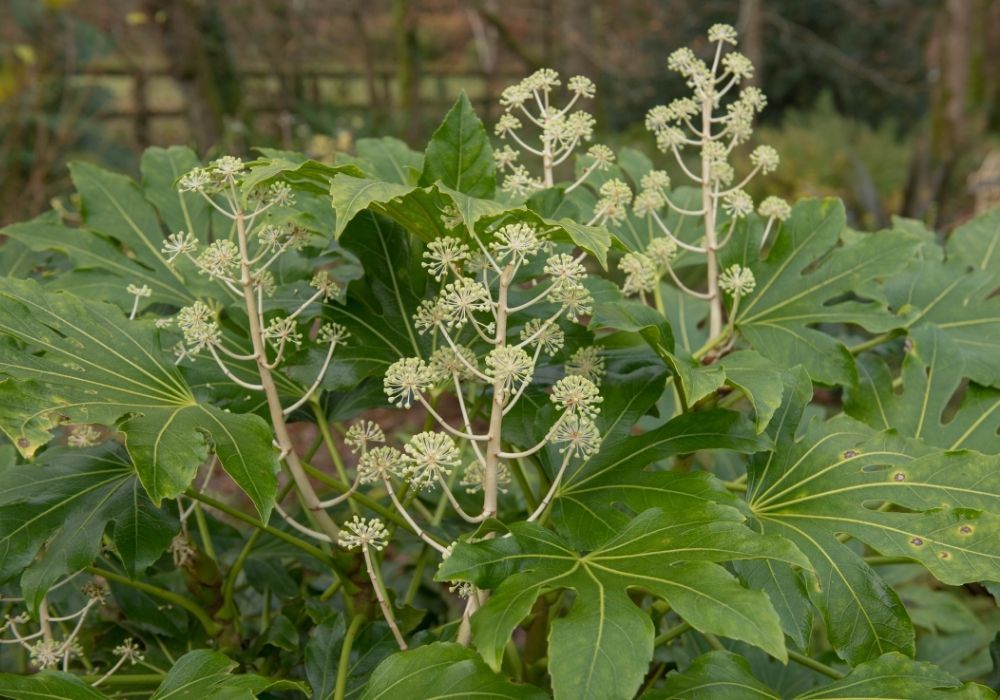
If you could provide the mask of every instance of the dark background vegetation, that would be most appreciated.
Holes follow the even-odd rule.
[[[666,57],[675,47],[703,43],[706,27],[721,21],[738,26],[744,50],[759,67],[757,79],[771,100],[756,139],[776,146],[784,163],[767,187],[788,197],[831,193],[845,198],[855,226],[884,227],[893,215],[914,216],[944,231],[1000,200],[1000,0],[276,0],[0,0],[0,224],[33,216],[69,191],[66,162],[78,158],[133,172],[144,146],[186,142],[204,153],[248,154],[250,147],[268,145],[304,151],[323,160],[350,149],[355,138],[372,134],[400,136],[419,149],[458,91],[466,90],[488,123],[497,115],[495,99],[504,86],[542,65],[591,76],[599,86],[594,109],[604,142],[652,147],[640,123],[647,108],[677,96],[683,86],[666,68]]]

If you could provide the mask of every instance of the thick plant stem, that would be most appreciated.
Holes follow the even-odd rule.
[[[327,512],[321,507],[319,499],[300,462],[285,423],[283,409],[274,379],[268,366],[256,295],[251,274],[249,248],[244,215],[239,211],[235,218],[241,261],[241,285],[249,321],[251,340],[260,378],[266,397],[276,441],[286,464],[306,507],[313,512],[317,526],[333,541],[337,541],[339,529]]]
[[[499,453],[501,449],[502,425],[505,395],[503,389],[503,381],[499,379],[494,383],[488,434],[489,438],[486,450],[483,481],[484,500],[483,505],[483,515],[488,518],[496,515],[498,508],[498,473]],[[495,347],[500,348],[506,344],[508,308],[507,300],[509,288],[514,269],[514,264],[508,264],[500,274],[497,303]]]
[[[384,618],[391,630],[400,650],[407,650],[408,646],[399,629],[387,598],[386,593],[379,578],[371,555],[369,546],[365,544],[362,549],[367,571],[374,589],[377,601],[382,611]]]
[[[709,339],[717,337],[722,329],[722,301],[718,283],[719,272],[717,255],[716,210],[711,182],[711,171],[708,147],[712,140],[711,130],[712,104],[710,100],[704,100],[702,108],[702,124],[701,143],[702,151],[701,174],[702,204],[704,212],[705,241],[707,264],[707,282],[708,292],[711,296],[709,314]]]
[[[365,620],[364,615],[356,615],[351,621],[346,631],[341,648],[341,652],[338,663],[338,671],[334,694],[333,696],[334,700],[343,700],[346,693],[346,686],[349,675],[350,667],[350,653],[357,634]]]

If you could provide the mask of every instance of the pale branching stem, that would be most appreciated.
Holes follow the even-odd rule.
[[[501,448],[501,438],[504,403],[504,393],[503,378],[498,378],[493,384],[493,388],[485,463],[483,473],[484,513],[489,517],[495,516],[498,509],[498,465]],[[515,269],[512,262],[501,272],[498,285],[496,331],[494,344],[498,348],[506,344],[508,310],[507,303],[508,293]]]
[[[523,140],[512,130],[508,132],[511,137],[523,148],[527,151],[537,156],[544,157],[544,152],[536,149],[530,146]]]
[[[87,612],[97,603],[97,599],[91,599],[80,612],[78,621],[69,635],[65,637],[60,648],[63,654],[63,672],[68,671],[72,643],[76,638],[82,628],[85,621]]]
[[[709,298],[709,339],[719,335],[722,329],[722,302],[718,282],[719,274],[717,254],[716,223],[716,211],[717,197],[713,197],[713,190],[711,180],[711,166],[708,145],[712,139],[711,128],[712,102],[706,99],[702,106],[702,167],[701,187],[702,191],[702,207],[705,211],[704,219],[705,237],[707,250],[707,283]]]
[[[726,95],[729,91],[733,87],[737,84],[738,78],[733,74],[730,79],[726,85],[721,90],[717,91],[718,98],[720,98]],[[725,77],[726,73],[719,76],[720,80]]]
[[[43,636],[44,632],[40,631],[22,636],[17,629],[15,621],[11,620],[8,623],[8,628],[14,636],[12,639],[0,639],[0,644],[12,644],[17,643],[26,649],[30,650],[31,646],[27,642]]]
[[[229,380],[241,387],[250,390],[258,391],[264,388],[262,384],[255,384],[244,381],[233,374],[225,364],[216,351],[214,345],[208,345],[209,352],[215,360],[221,370]]]
[[[483,340],[488,343],[492,343],[492,339],[487,334],[482,331],[481,324],[474,318],[470,318],[471,324],[477,335]]]
[[[554,160],[553,165],[557,166],[564,162],[573,152],[575,148],[579,141],[578,137],[573,139],[568,145],[564,147],[565,151],[557,158]]]
[[[41,630],[46,641],[53,641],[53,635],[49,617],[49,613],[47,597],[44,595],[39,606],[39,621]]]
[[[529,378],[522,382],[515,394],[510,399],[506,404],[503,411],[503,415],[505,416],[510,412],[520,399],[527,386],[531,383],[531,379]],[[536,348],[533,357],[532,363],[533,367],[537,367],[538,360],[541,352],[542,347],[540,343]]]
[[[516,345],[514,347],[522,348],[532,342],[545,332],[559,317],[563,312],[566,306],[561,306],[558,311],[547,319],[536,331]],[[536,362],[538,355],[536,352]]]
[[[208,194],[203,191],[199,190],[199,192],[204,199],[220,213],[228,218],[233,219],[237,218],[233,211],[228,211],[224,209],[215,202]]]
[[[537,118],[522,104],[519,107],[521,111],[531,122],[540,127],[543,126],[542,122]]]
[[[302,397],[293,404],[283,410],[283,415],[288,415],[302,406],[310,399],[317,390],[325,376],[337,344],[336,342],[330,342],[324,361],[313,383],[307,390]]]
[[[502,270],[496,260],[490,253],[487,247],[483,243],[479,236],[470,225],[467,229],[487,261],[497,274],[501,274]],[[488,289],[490,285],[484,285]]]
[[[671,150],[679,166],[686,175],[692,180],[696,182],[702,182],[702,177],[691,172],[686,165],[676,145],[671,147]],[[703,169],[707,170],[707,165],[703,162]]]
[[[521,459],[532,455],[538,452],[546,446],[552,436],[569,413],[567,410],[559,416],[541,441],[529,449],[519,452],[500,452],[498,455],[504,459]]]
[[[256,356],[253,354],[242,354],[234,352],[225,347],[225,345],[220,343],[220,344],[216,346],[223,354],[235,360],[242,361],[248,361],[255,360]]]
[[[422,540],[440,553],[444,553],[447,548],[439,544],[424,531],[415,521],[398,498],[387,476],[383,473],[382,477],[386,490],[395,508],[409,525],[415,534]]]
[[[520,312],[538,303],[542,302],[551,291],[554,285],[550,284],[539,294],[528,301],[518,306],[508,307],[508,314]]]
[[[565,194],[568,194],[582,184],[596,169],[598,165],[598,161],[595,161],[583,171],[579,178],[572,183],[565,191]]]
[[[732,306],[729,313],[727,328],[727,333],[730,338],[734,338],[734,328],[741,298],[741,296],[738,291],[734,293]]]
[[[471,617],[480,606],[479,600],[474,592],[468,598],[456,638],[457,643],[467,647],[471,642]]]
[[[473,524],[483,522],[489,517],[484,513],[474,516],[467,513],[458,502],[451,490],[449,484],[438,474],[438,480],[448,501],[457,514],[465,521]]]
[[[490,439],[488,435],[478,435],[464,432],[453,427],[442,417],[420,393],[415,394],[419,401],[433,418],[448,432],[457,437],[472,441],[477,441],[486,442]]]
[[[705,213],[704,209],[698,210],[691,210],[685,209],[676,205],[668,195],[665,198],[668,205],[673,211],[685,216],[701,216]]]
[[[560,115],[564,115],[568,113],[571,108],[575,105],[582,93],[575,92],[570,100],[567,104],[559,113]]]
[[[279,503],[275,502],[274,508],[282,518],[286,522],[296,530],[301,533],[318,541],[329,543],[333,543],[333,539],[326,535],[301,524],[286,512]]]
[[[214,472],[215,467],[218,462],[218,456],[214,454],[209,462],[207,469],[200,486],[199,491],[203,492],[207,487]],[[186,534],[186,521],[197,506],[197,501],[193,501],[187,508],[180,511],[180,518],[182,526],[185,527],[185,536]],[[180,503],[179,496],[178,503]]]
[[[554,165],[552,147],[552,139],[543,137],[543,150],[541,155],[543,160],[543,182],[546,187],[552,187],[554,183],[553,169]]]
[[[137,314],[139,306],[140,299],[140,295],[135,295],[132,308],[129,316],[129,320],[134,320]]]
[[[407,644],[400,631],[396,622],[394,615],[388,602],[386,593],[377,575],[368,544],[362,544],[362,550],[368,575],[372,583],[378,603],[382,611],[384,617],[391,630],[400,650],[407,650]]]
[[[241,295],[242,291],[240,287],[228,279],[223,279],[222,281],[227,288],[232,292],[237,295]]]
[[[263,332],[257,298],[254,291],[250,268],[247,236],[242,215],[237,214],[236,225],[241,257],[241,281],[245,303],[250,325],[250,333],[262,386],[266,396],[274,434],[285,463],[307,508],[313,512],[317,523],[325,535],[335,542],[339,529],[330,516],[319,505],[320,501],[296,453],[285,422],[281,400],[271,371],[266,365]]]
[[[307,307],[325,294],[324,290],[319,290],[299,306],[293,313],[286,317],[287,320],[292,320],[299,316]]]
[[[761,239],[760,248],[763,249],[767,243],[771,231],[776,217],[771,216],[768,220],[766,225]]]
[[[744,178],[740,183],[726,190],[716,194],[717,197],[723,197],[736,191],[743,188],[760,170],[761,166],[759,165],[753,168]]]
[[[566,469],[571,459],[572,451],[568,446],[565,455],[561,465],[552,482],[549,489],[540,503],[527,519],[528,522],[532,522],[538,519],[545,511],[555,495],[560,485]]]
[[[460,407],[464,425],[467,433],[472,434],[472,429],[471,424],[458,374],[454,372],[452,375],[455,387],[455,394]],[[477,460],[481,465],[485,465],[485,458],[476,441],[470,441],[470,444],[476,456]]]
[[[318,505],[323,508],[329,508],[337,505],[349,499],[357,490],[360,484],[361,474],[358,473],[349,489],[338,496],[321,502]]]
[[[91,687],[97,687],[114,675],[129,659],[129,655],[122,655],[116,662],[106,673],[92,683],[91,682]]]
[[[707,248],[692,245],[681,240],[674,235],[654,210],[651,214],[659,227],[670,239],[682,249],[701,254],[707,253]]]
[[[492,381],[490,377],[486,375],[473,366],[458,349],[458,347],[448,332],[443,323],[437,323],[438,328],[444,338],[459,359],[473,375],[485,382],[489,383]]]
[[[287,341],[285,337],[279,339],[277,352],[275,356],[274,360],[265,362],[265,364],[269,370],[274,370],[282,362]]]
[[[672,267],[668,265],[666,268],[674,284],[682,291],[692,297],[705,300],[711,299],[713,295],[710,293],[699,292],[690,288],[681,281],[677,276]]]
[[[734,232],[737,219],[735,217],[730,220],[730,224],[727,232],[725,237],[717,244],[716,250],[720,250],[726,246],[731,238]]]

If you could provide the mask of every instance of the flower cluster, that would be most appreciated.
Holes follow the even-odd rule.
[[[339,536],[339,544],[347,550],[370,548],[380,551],[385,547],[388,541],[388,532],[382,522],[376,518],[365,519],[355,515],[352,520],[347,522]]]
[[[524,196],[554,184],[554,169],[572,156],[580,145],[590,141],[593,136],[595,122],[591,114],[581,110],[572,111],[580,99],[592,99],[596,92],[595,83],[583,76],[570,77],[565,86],[568,97],[561,107],[555,104],[557,89],[563,85],[558,72],[544,67],[518,83],[506,88],[501,94],[500,103],[505,110],[495,125],[494,133],[502,139],[512,141],[517,146],[505,145],[493,153],[499,170],[506,173],[502,189],[515,196]],[[613,153],[606,146],[594,145],[588,150],[590,165],[584,176],[570,187],[574,187],[595,169],[606,169],[614,159]],[[520,163],[522,151],[540,158],[542,162],[542,177],[535,177],[524,164]],[[534,133],[532,137],[525,133],[525,127]]]

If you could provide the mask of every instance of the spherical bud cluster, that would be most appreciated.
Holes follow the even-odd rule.
[[[600,449],[602,438],[595,422],[588,416],[574,413],[565,416],[560,420],[552,434],[550,440],[553,444],[562,445],[559,450],[561,454],[569,451],[572,456],[579,458],[587,457],[594,454]]]
[[[599,405],[603,400],[596,385],[587,378],[577,375],[571,375],[562,378],[554,385],[550,399],[556,406],[569,412],[595,417],[600,411]]]
[[[483,486],[484,472],[482,464],[478,461],[473,461],[466,467],[459,485],[466,487],[467,494],[474,494],[482,491]],[[507,493],[507,488],[511,483],[511,476],[509,468],[505,462],[497,462],[496,478],[498,490],[503,493]]]
[[[310,282],[310,286],[320,292],[324,301],[328,301],[338,296],[341,291],[340,287],[330,276],[328,270],[319,270],[312,278]]]
[[[762,217],[773,218],[783,222],[786,221],[791,214],[791,207],[784,199],[774,196],[769,196],[762,201],[757,210]]]
[[[227,239],[221,239],[213,242],[201,252],[196,261],[200,271],[206,274],[211,278],[226,277],[240,264],[240,253],[236,244]]]
[[[515,116],[509,113],[504,113],[500,118],[494,128],[494,133],[501,138],[506,138],[507,135],[521,128],[523,123]]]
[[[388,541],[388,532],[383,523],[376,518],[366,519],[356,515],[345,524],[339,535],[338,540],[341,547],[350,550],[369,547],[378,551],[383,550]]]
[[[763,145],[756,148],[751,154],[750,159],[753,165],[760,168],[761,172],[765,174],[772,172],[776,169],[779,163],[779,156],[776,150],[772,146]]]
[[[532,226],[522,223],[505,225],[496,232],[495,239],[491,246],[494,255],[498,261],[503,261],[509,257],[511,261],[520,264],[536,254],[542,248],[543,240]]]
[[[446,205],[441,209],[440,216],[441,221],[444,227],[450,230],[458,228],[464,221],[464,217],[456,205],[452,203]]]
[[[533,375],[534,367],[533,359],[524,349],[513,346],[502,346],[494,349],[486,357],[485,361],[487,368],[486,373],[495,384],[495,388],[501,396],[506,396],[513,392],[516,386],[530,381]]]
[[[389,479],[393,476],[402,476],[406,463],[403,454],[395,448],[390,446],[382,446],[367,449],[362,455],[356,467],[360,484],[378,483]]]
[[[734,296],[745,296],[749,294],[754,290],[756,283],[753,272],[748,268],[743,267],[738,264],[733,264],[720,275],[718,282],[719,288]]]
[[[615,160],[615,153],[608,147],[601,144],[595,144],[588,149],[587,154],[592,160],[594,165],[597,170],[602,171],[608,170]]]
[[[144,661],[145,657],[137,643],[129,636],[120,644],[113,648],[112,653],[116,656],[124,659],[132,665]]]
[[[409,409],[418,396],[432,387],[434,383],[434,375],[426,363],[420,358],[411,357],[401,359],[392,364],[387,370],[383,380],[384,390],[390,403],[398,407]]]
[[[193,305],[181,308],[177,315],[177,322],[188,348],[189,353],[193,355],[208,347],[217,347],[221,341],[221,333],[214,313],[207,305],[200,301],[196,301]]]
[[[491,299],[488,289],[481,283],[469,278],[460,277],[454,282],[447,284],[441,292],[439,298],[439,304],[446,315],[446,325],[450,328],[459,328],[472,318],[475,312],[481,312],[489,310],[491,306]]]
[[[423,253],[423,260],[422,265],[435,280],[440,281],[450,272],[459,274],[463,262],[469,258],[469,248],[456,237],[445,236],[430,241]]]
[[[678,246],[671,238],[659,237],[650,242],[645,252],[648,257],[652,260],[659,272],[665,272],[676,256],[678,251]]]
[[[130,294],[140,298],[147,298],[151,296],[152,292],[151,288],[146,285],[142,285],[128,284],[125,290]]]
[[[183,533],[179,533],[173,539],[167,549],[171,554],[173,562],[176,567],[183,567],[192,562],[195,558],[197,553],[191,542]]]
[[[320,328],[317,335],[317,340],[322,344],[336,345],[345,341],[351,335],[343,325],[336,323],[324,323]]]
[[[566,376],[578,376],[583,377],[598,385],[606,372],[604,360],[597,348],[590,346],[577,349],[564,366]]]
[[[516,163],[520,155],[520,153],[508,145],[502,147],[494,150],[493,154],[497,169],[502,172],[512,168]]]
[[[107,604],[107,599],[110,592],[107,585],[96,579],[87,583],[81,587],[81,592],[88,598],[103,606]]]
[[[557,254],[547,258],[544,272],[552,278],[553,288],[570,288],[579,286],[586,275],[586,268],[573,257],[567,254]]]
[[[300,347],[302,340],[302,336],[294,319],[286,317],[279,317],[271,320],[266,328],[264,329],[262,334],[265,340],[269,341],[276,346],[281,346],[290,343]]]
[[[532,177],[527,168],[521,165],[517,165],[511,167],[511,172],[504,179],[501,189],[505,192],[514,196],[521,197],[527,196],[537,191],[544,189],[544,183],[539,179]]]
[[[276,290],[276,282],[273,273],[268,269],[259,269],[251,272],[251,284],[254,289],[258,289],[266,296],[270,297]]]
[[[187,233],[182,231],[168,236],[161,250],[162,253],[167,256],[167,262],[171,262],[177,257],[182,254],[192,254],[197,248],[198,241],[193,233]]]
[[[660,170],[650,170],[640,178],[640,182],[642,190],[663,190],[670,188],[671,180],[667,172]]]
[[[422,335],[428,331],[435,330],[439,324],[444,324],[449,318],[449,314],[441,302],[439,297],[431,300],[426,299],[421,301],[414,316],[414,325],[420,335]]]
[[[439,481],[451,474],[451,468],[460,464],[460,455],[453,439],[444,433],[428,431],[416,435],[404,446],[407,464],[403,471],[403,476],[417,490],[430,489]]]
[[[565,344],[565,335],[562,329],[554,323],[546,322],[540,319],[531,319],[520,332],[520,340],[525,343],[540,346],[543,351],[550,356],[554,356]]]
[[[627,296],[643,293],[653,292],[659,281],[659,273],[656,265],[646,254],[630,252],[623,256],[619,263],[619,269],[626,275],[622,287],[622,292]]]
[[[100,442],[101,434],[97,429],[90,425],[78,425],[72,429],[66,443],[71,447],[84,448],[94,446]]]
[[[648,216],[659,211],[666,203],[666,197],[661,191],[649,189],[645,189],[636,195],[632,204],[633,213],[640,218]]]
[[[30,661],[33,666],[40,670],[52,669],[58,666],[67,650],[62,643],[52,639],[44,639],[38,641],[29,648],[29,655]]]
[[[632,192],[627,183],[620,179],[614,178],[608,180],[601,185],[599,189],[600,198],[595,205],[595,216],[601,221],[610,221],[616,224],[620,223],[627,217],[627,207],[632,201]]]
[[[458,345],[454,348],[447,346],[441,347],[434,351],[429,362],[429,366],[434,378],[435,382],[450,381],[457,376],[459,380],[468,380],[473,379],[478,368],[478,357],[469,347]]]
[[[741,189],[737,189],[726,194],[723,198],[723,208],[726,213],[735,218],[744,218],[754,212],[754,202],[748,193]]]
[[[729,74],[738,81],[752,77],[754,71],[754,67],[750,59],[741,53],[733,51],[727,54],[722,58],[722,66]]]
[[[737,31],[731,25],[725,24],[714,24],[708,31],[708,40],[713,43],[720,42],[736,45],[737,41]]]
[[[585,98],[594,98],[596,91],[596,86],[590,79],[584,76],[578,75],[569,79],[567,86],[570,91],[575,94]]]
[[[589,291],[580,283],[575,285],[553,285],[548,294],[548,299],[564,308],[568,319],[577,322],[581,316],[589,315],[593,308],[593,298]]]
[[[377,423],[367,420],[362,420],[353,424],[346,432],[344,439],[345,443],[353,453],[357,454],[367,452],[371,444],[381,444],[385,442],[385,436],[383,430]]]

